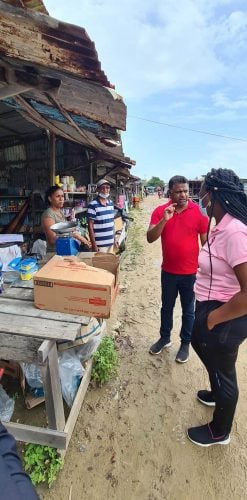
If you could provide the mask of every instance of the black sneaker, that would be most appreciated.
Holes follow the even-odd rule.
[[[207,390],[199,390],[197,393],[197,399],[202,403],[208,406],[214,407],[216,403],[212,395],[212,392]]]
[[[149,353],[153,355],[157,355],[160,354],[163,349],[168,348],[171,346],[171,342],[169,340],[168,342],[163,340],[161,337],[157,342],[152,345],[149,350]]]
[[[189,344],[181,343],[180,349],[179,350],[176,356],[176,361],[180,363],[184,363],[188,361],[189,357]]]
[[[230,434],[214,437],[209,423],[208,424],[201,426],[195,427],[188,429],[187,434],[188,439],[195,444],[203,447],[207,447],[218,444],[219,445],[226,445],[230,443]]]

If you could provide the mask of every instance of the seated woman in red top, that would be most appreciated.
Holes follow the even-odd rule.
[[[199,257],[199,268],[196,278],[196,310],[191,342],[194,349],[207,369],[211,386],[210,390],[198,390],[197,397],[201,403],[215,408],[212,421],[208,424],[188,429],[188,438],[195,444],[206,447],[216,444],[224,445],[230,443],[230,433],[238,398],[238,389],[235,365],[237,359],[239,346],[247,336],[247,198],[242,184],[237,176],[233,171],[225,169],[214,169],[206,175],[200,194],[201,202],[211,220],[214,216],[216,224],[207,236],[207,241],[201,250]]]

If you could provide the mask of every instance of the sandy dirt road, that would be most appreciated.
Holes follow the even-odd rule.
[[[247,343],[241,345],[238,363],[238,375],[240,390],[239,402],[229,446],[205,449],[195,446],[186,439],[187,426],[202,424],[210,420],[212,411],[196,401],[195,395],[198,389],[207,387],[207,375],[192,349],[189,362],[182,366],[174,361],[179,346],[180,308],[179,300],[176,305],[172,338],[173,343],[170,349],[155,357],[148,353],[149,345],[159,337],[160,279],[161,250],[159,241],[148,246],[145,235],[151,212],[156,205],[163,203],[155,196],[149,196],[142,204],[140,209],[134,211],[135,221],[130,230],[127,255],[123,261],[121,275],[121,289],[108,324],[108,331],[116,337],[120,358],[119,376],[100,389],[90,389],[87,393],[66,455],[65,466],[51,490],[39,488],[41,499],[52,500],[68,500],[71,493],[71,500],[164,500],[232,500],[247,499],[246,475],[247,471],[247,421],[246,417],[247,397]]]

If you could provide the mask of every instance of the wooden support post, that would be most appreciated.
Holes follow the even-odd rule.
[[[56,167],[56,138],[55,134],[51,132],[50,135],[49,145],[50,147],[50,183],[52,187],[55,183]]]
[[[51,340],[51,345],[49,351],[45,353],[47,356],[45,363],[41,367],[45,397],[46,411],[47,412],[48,424],[51,429],[54,429],[59,431],[63,431],[65,426],[65,420],[61,388],[58,365],[58,359],[56,342]]]
[[[90,184],[93,184],[93,164],[91,160],[90,167]]]
[[[85,397],[86,392],[90,381],[92,366],[92,358],[87,363],[86,368],[77,393],[74,402],[64,429],[66,436],[66,448],[68,447],[70,439],[80,411],[82,403]]]

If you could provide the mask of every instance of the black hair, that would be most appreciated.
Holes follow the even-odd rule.
[[[61,190],[63,191],[61,187],[57,185],[56,185],[49,187],[47,191],[46,190],[45,198],[45,202],[47,206],[50,206],[50,202],[49,197],[51,197],[57,190]]]
[[[212,169],[206,176],[204,180],[204,185],[206,192],[212,193],[212,206],[216,200],[221,206],[225,212],[247,225],[247,197],[245,193],[243,184],[237,175],[232,170],[219,168],[220,169]]]
[[[183,176],[178,175],[174,176],[169,180],[168,186],[168,189],[171,190],[174,185],[175,184],[179,184],[177,183],[184,184],[188,184],[188,180]]]
[[[212,284],[212,277],[213,273],[211,249],[209,242],[209,235],[212,216],[213,218],[213,210],[215,201],[217,201],[226,213],[228,213],[235,218],[247,225],[247,197],[244,191],[244,187],[238,176],[232,170],[219,168],[220,169],[213,169],[204,177],[204,187],[206,192],[212,193],[212,197],[208,228],[207,233],[207,243],[209,252],[210,268],[210,282],[208,294],[208,301],[210,300],[210,296]]]

